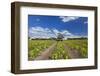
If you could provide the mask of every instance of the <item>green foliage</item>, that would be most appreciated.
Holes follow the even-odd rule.
[[[88,57],[88,45],[87,40],[66,40],[66,42],[65,42],[67,45],[68,46],[72,49],[75,49],[80,52],[82,58],[84,58]]]
[[[50,58],[52,59],[56,59],[54,60],[59,59],[68,59],[68,55],[66,49],[65,51],[64,45],[62,41],[59,41],[57,45]]]
[[[33,60],[34,59],[41,54],[44,50],[45,49],[49,47],[53,42],[54,41],[48,40],[29,40],[28,45],[28,54],[29,60]]]
[[[67,50],[69,49],[65,49],[65,46],[69,47],[71,49],[75,49],[80,52],[81,56],[81,58],[85,58],[88,57],[88,44],[87,40],[64,40],[62,41],[58,41],[58,42],[50,57],[49,58],[53,60],[62,59],[69,59],[68,53]],[[43,52],[44,52],[45,49],[50,47],[55,41],[51,40],[29,40],[28,43],[28,58],[29,60],[33,60]]]

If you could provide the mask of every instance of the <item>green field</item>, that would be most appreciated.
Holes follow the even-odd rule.
[[[29,59],[34,59],[38,56],[40,55],[38,54],[42,54],[40,53],[44,51],[44,49],[45,49],[49,47],[49,46],[53,44],[54,41],[48,40],[29,40],[28,46],[29,44],[28,49],[28,55]]]
[[[37,57],[41,55],[41,52],[42,54],[45,50],[46,49],[53,45],[55,42],[56,44],[56,45],[54,49],[53,51],[52,49],[52,54],[47,58],[50,59],[54,60],[61,59],[71,59],[68,51],[73,50],[73,51],[76,50],[80,53],[80,58],[87,58],[88,56],[88,45],[87,47],[88,44],[86,39],[84,40],[65,40],[61,41],[51,40],[29,40],[28,43],[28,58],[29,60],[33,60]]]

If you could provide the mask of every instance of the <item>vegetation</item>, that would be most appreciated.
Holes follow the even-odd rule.
[[[35,58],[41,54],[41,52],[45,51],[43,50],[49,47],[53,42],[54,41],[48,40],[29,40],[28,47],[28,52],[29,50],[28,54],[29,60],[35,59]]]
[[[54,60],[52,59],[56,60],[57,59],[69,59],[68,53],[67,50],[69,50],[64,48],[67,46],[71,49],[74,49],[78,51],[81,55],[80,59],[81,58],[87,58],[88,56],[88,46],[87,39],[82,39],[84,40],[80,39],[81,40],[77,39],[79,40],[62,40],[64,41],[61,40],[57,41],[57,44],[55,48],[52,52],[52,53],[49,58],[50,59]],[[42,51],[43,53],[45,49],[50,47],[50,46],[56,42],[56,40],[37,40],[33,39],[35,40],[29,40],[28,46],[29,44],[28,49],[28,58],[29,60],[33,60],[40,55],[41,55]]]
[[[65,44],[66,42],[66,46],[68,46],[72,49],[75,49],[80,52],[81,56],[81,57],[86,58],[88,55],[88,47],[87,40],[66,40]]]
[[[57,41],[62,41],[64,37],[63,34],[59,33],[58,32]]]
[[[64,45],[62,41],[59,41],[55,49],[50,57],[52,59],[68,59],[68,54],[65,48],[64,49]]]

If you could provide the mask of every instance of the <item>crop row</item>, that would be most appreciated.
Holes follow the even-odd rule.
[[[49,46],[53,44],[54,41],[48,40],[29,40],[28,43],[28,56],[29,60],[33,60],[38,56],[47,48],[49,48]]]
[[[51,56],[50,57],[50,58],[55,60],[58,59],[68,59],[68,55],[66,49],[65,50],[64,45],[62,41],[59,41],[57,44],[56,48],[54,49]]]
[[[72,40],[68,41],[65,42],[66,46],[68,46],[72,49],[75,49],[80,52],[81,56],[81,57],[86,58],[88,55],[88,49],[87,40],[82,41],[84,40],[78,41],[77,40],[71,41]]]
[[[68,53],[67,50],[69,50],[65,48],[66,46],[70,48],[71,49],[75,49],[80,52],[81,56],[81,58],[86,58],[88,55],[88,45],[87,40],[65,40],[63,41],[58,41],[58,42],[55,48],[52,52],[51,56],[49,58],[53,60],[54,58],[54,60],[59,59],[68,59],[69,57],[68,58]],[[43,52],[44,52],[45,49],[50,47],[54,42],[55,42],[57,41],[47,40],[29,40],[28,43],[28,58],[29,60],[33,60],[37,57]]]

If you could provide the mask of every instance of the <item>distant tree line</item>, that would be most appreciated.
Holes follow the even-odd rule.
[[[33,40],[53,40],[62,41],[64,37],[63,34],[59,33],[58,32],[57,38],[53,37],[49,38],[32,38],[28,37],[28,39]],[[67,40],[80,40],[87,39],[87,37],[82,37],[78,38],[67,38]]]
[[[67,40],[80,40],[87,39],[87,37],[83,37],[79,38],[67,38]]]

